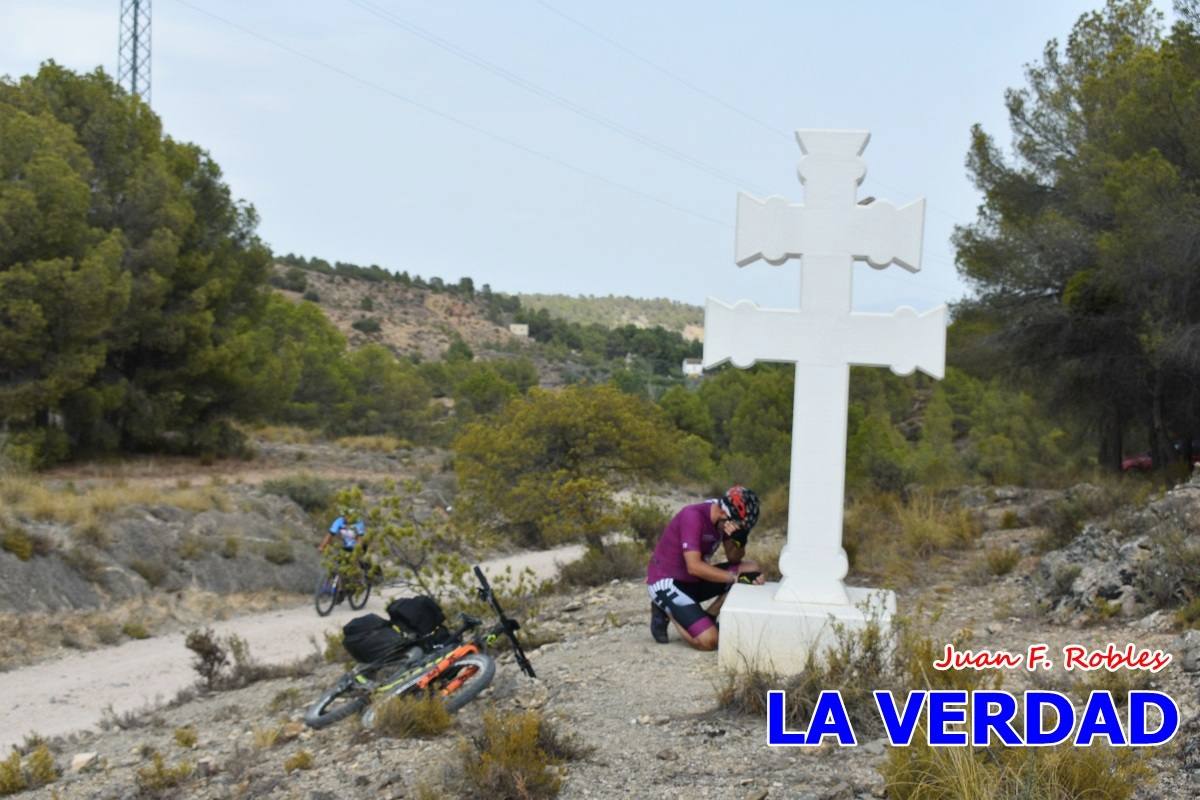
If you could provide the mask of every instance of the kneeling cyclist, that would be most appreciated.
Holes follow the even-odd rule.
[[[743,575],[757,585],[763,582],[758,563],[744,559],[748,537],[759,516],[759,499],[751,489],[734,485],[720,498],[686,506],[668,523],[653,552],[647,571],[647,585],[652,604],[651,633],[656,642],[667,643],[669,622],[674,622],[679,633],[690,645],[701,650],[715,650],[718,642],[716,619],[729,587]],[[715,565],[707,563],[719,546],[723,546],[726,561]],[[706,610],[699,604],[715,599]]]

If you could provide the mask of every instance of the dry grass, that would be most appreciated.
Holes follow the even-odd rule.
[[[301,749],[291,756],[285,759],[283,765],[286,772],[290,773],[296,770],[309,770],[313,768],[315,763],[311,752]]]
[[[183,748],[190,749],[195,747],[198,741],[198,737],[194,728],[188,726],[175,729],[173,735],[174,739],[179,746]]]
[[[465,785],[453,796],[504,797],[537,800],[556,797],[561,787],[564,763],[583,757],[589,752],[572,738],[564,736],[536,710],[516,713],[485,712],[481,734],[460,744],[460,773]]]
[[[308,444],[312,443],[320,438],[320,432],[292,426],[266,426],[252,430],[252,435],[257,438],[269,442],[291,444]]]
[[[972,514],[952,500],[927,493],[917,494],[905,500],[895,495],[876,493],[854,498],[846,508],[844,544],[851,566],[855,572],[880,579],[892,586],[910,585],[921,577],[917,566],[934,557],[971,546],[981,534],[981,526]]]
[[[989,548],[984,557],[984,562],[989,573],[994,576],[1002,576],[1011,572],[1021,560],[1021,552],[1019,548],[1013,547],[1007,548]]]
[[[172,767],[168,767],[160,753],[154,752],[151,756],[151,765],[147,767],[137,770],[137,786],[142,793],[152,796],[158,796],[166,790],[175,788],[191,777],[194,768],[190,762],[182,761]]]
[[[255,727],[253,730],[253,739],[254,747],[259,750],[267,750],[272,748],[281,743],[282,726],[270,726],[266,727]]]
[[[51,784],[59,778],[60,773],[55,763],[54,757],[45,743],[34,746],[22,764],[22,751],[14,749],[6,759],[0,760],[0,795],[9,795]]]
[[[440,697],[429,695],[424,696],[402,696],[389,698],[381,703],[376,711],[374,729],[383,735],[395,738],[431,737],[441,734],[451,726],[452,719]]]
[[[396,437],[384,435],[376,435],[372,436],[357,436],[343,437],[336,440],[334,444],[343,449],[366,452],[391,453],[400,450],[412,448],[411,441]]]
[[[0,478],[0,503],[16,514],[34,520],[66,524],[87,532],[87,536],[95,537],[103,517],[119,509],[130,506],[171,506],[188,511],[198,512],[216,508],[226,510],[230,507],[224,493],[213,488],[201,489],[162,488],[144,484],[126,484],[119,481],[113,484],[78,489],[69,484],[60,488],[51,488],[34,479],[14,477]]]
[[[898,800],[1010,800],[1014,798],[1036,798],[1040,800],[1128,800],[1150,775],[1139,753],[1126,749],[1098,746],[1077,748],[1069,746],[1049,748],[1010,748],[999,746],[987,748],[929,747],[924,730],[917,730],[911,747],[891,748],[882,769],[888,797]]]

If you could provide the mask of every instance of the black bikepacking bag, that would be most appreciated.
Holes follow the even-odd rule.
[[[444,612],[433,598],[426,596],[399,598],[389,603],[386,610],[393,624],[418,637],[425,637],[434,632],[445,620]]]
[[[360,663],[371,663],[394,657],[399,657],[412,642],[411,638],[396,630],[389,621],[375,614],[369,614],[354,618],[343,627],[343,648]]]

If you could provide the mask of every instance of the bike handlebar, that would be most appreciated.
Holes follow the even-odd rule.
[[[482,569],[477,564],[473,570],[481,587],[479,591],[480,598],[489,602],[499,618],[500,624],[496,627],[507,636],[513,647],[514,656],[520,668],[531,678],[536,678],[536,674],[531,664],[522,649],[515,633],[520,627],[518,622],[507,617],[498,602]]]

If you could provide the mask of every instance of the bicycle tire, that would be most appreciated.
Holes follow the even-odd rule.
[[[332,688],[328,690],[316,701],[305,710],[304,723],[314,729],[322,729],[349,717],[358,712],[368,705],[369,697],[363,691],[356,691],[357,687],[344,679]]]
[[[347,597],[351,609],[356,610],[361,610],[366,604],[371,594],[372,584],[368,581],[364,580],[356,585],[356,591],[349,593]]]
[[[494,679],[496,667],[494,659],[485,653],[474,653],[461,657],[448,672],[447,677],[452,677],[461,667],[476,666],[476,672],[472,675],[453,693],[443,698],[444,705],[448,713],[455,713],[481,693]],[[374,727],[376,709],[383,703],[396,696],[415,693],[420,691],[409,683],[375,700],[363,714],[362,722],[364,727],[370,729]]]
[[[323,617],[329,615],[337,603],[337,580],[336,576],[332,577],[326,575],[321,578],[314,596],[314,602],[318,615]],[[327,606],[323,605],[326,599],[328,602]]]
[[[462,685],[449,695],[444,697],[445,709],[450,713],[454,713],[471,701],[490,685],[494,677],[496,669],[495,660],[489,655],[485,653],[476,653],[465,656],[457,661],[454,666],[460,668],[467,666],[476,666],[476,672],[466,679]]]

